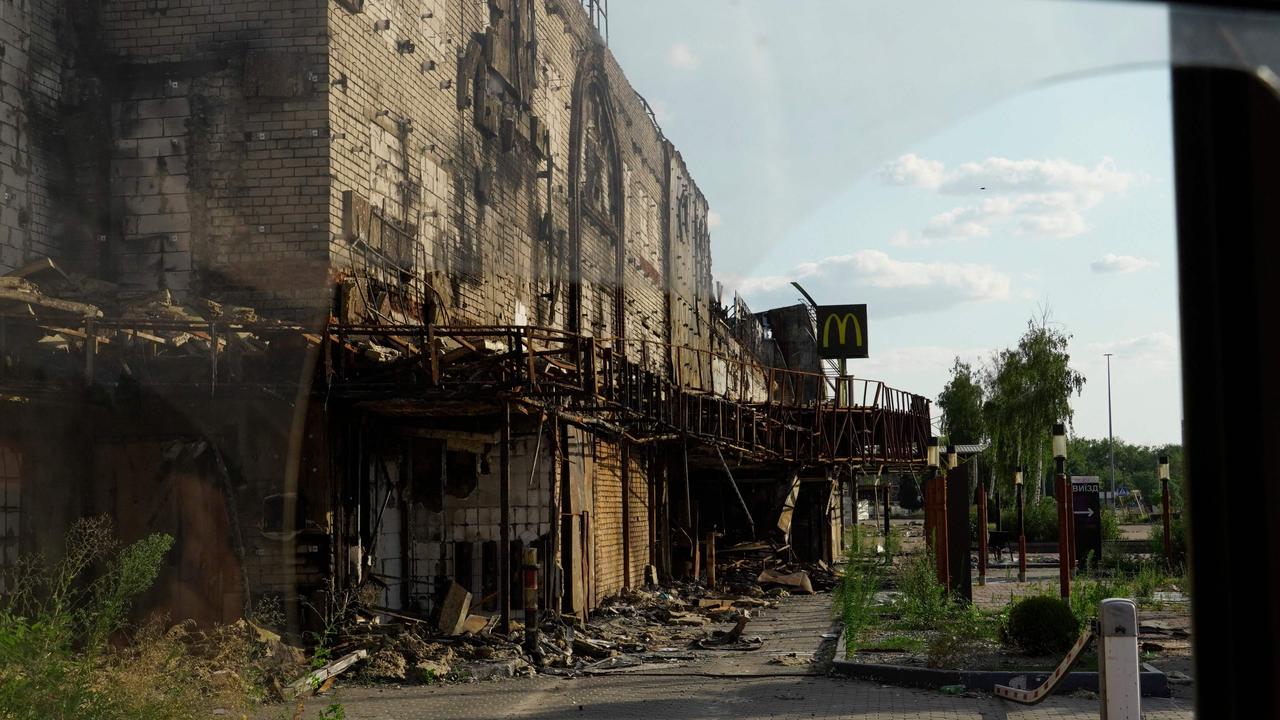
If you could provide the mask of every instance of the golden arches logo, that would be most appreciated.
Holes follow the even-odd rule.
[[[840,315],[833,313],[828,315],[824,323],[823,332],[823,347],[831,347],[830,334],[832,322],[835,321],[837,329],[839,346],[843,346],[846,342],[846,336],[848,324],[852,320],[854,331],[855,346],[859,347],[863,346],[863,333],[860,321],[854,313],[847,312]]]

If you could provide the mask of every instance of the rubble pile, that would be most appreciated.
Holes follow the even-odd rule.
[[[775,546],[761,541],[736,545],[717,551],[725,560],[718,566],[717,577],[720,584],[731,592],[753,597],[780,597],[795,593],[810,594],[814,592],[830,590],[837,583],[838,575],[830,566],[820,560],[815,563],[796,562],[792,559],[789,546]]]
[[[443,681],[470,681],[541,673],[572,677],[665,666],[697,658],[699,653],[758,650],[765,643],[750,632],[753,615],[761,609],[778,607],[777,599],[793,593],[813,593],[831,589],[840,575],[824,562],[796,562],[786,546],[757,542],[725,547],[715,568],[716,590],[701,582],[683,581],[624,592],[603,601],[586,621],[574,616],[543,612],[536,636],[530,638],[517,613],[508,636],[498,631],[497,615],[473,611],[470,593],[455,583],[449,589],[434,618],[418,617],[374,607],[364,609],[360,628],[350,630],[333,654],[367,652],[360,660],[353,675],[360,681],[382,683],[427,683]]]

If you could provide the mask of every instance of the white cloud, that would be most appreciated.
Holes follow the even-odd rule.
[[[1100,372],[1104,364],[1103,354],[1113,353],[1112,363],[1113,371],[1118,371],[1123,367],[1134,369],[1140,369],[1145,372],[1176,370],[1180,363],[1180,349],[1176,338],[1168,332],[1155,331],[1143,335],[1111,341],[1090,343],[1089,348],[1092,361]]]
[[[931,241],[927,237],[913,235],[908,231],[904,229],[900,229],[890,238],[889,243],[891,246],[903,248],[927,247],[931,245]]]
[[[815,262],[800,263],[784,275],[759,276],[726,280],[741,293],[769,303],[783,303],[789,300],[779,292],[788,287],[791,281],[803,281],[811,292],[832,302],[869,302],[877,315],[890,316],[939,310],[961,303],[1008,299],[1011,294],[1011,282],[1008,276],[988,266],[968,263],[930,263],[898,260],[879,250],[861,250],[850,254],[827,257]],[[857,294],[857,299],[847,297],[851,291]]]
[[[1135,175],[1117,170],[1111,158],[1104,158],[1091,168],[1062,159],[1031,159],[1015,160],[997,157],[962,164],[948,171],[943,164],[908,154],[883,166],[880,175],[886,182],[916,187],[951,196],[984,195],[982,202],[958,206],[927,219],[921,234],[927,239],[989,237],[997,225],[1008,223],[1016,235],[1061,238],[1075,237],[1089,230],[1085,214],[1108,196],[1125,192],[1134,183]]]
[[[674,68],[678,69],[691,70],[697,68],[700,64],[700,59],[686,43],[676,43],[669,48],[667,58],[669,65]]]
[[[929,189],[934,189],[940,186],[944,178],[944,166],[942,162],[927,160],[913,154],[906,154],[883,166],[880,172],[882,178],[891,184],[908,185]]]
[[[707,225],[709,229],[719,228],[722,223],[722,218],[716,211],[708,211],[707,220]]]
[[[1099,274],[1130,273],[1156,266],[1155,262],[1145,258],[1123,255],[1108,254],[1097,261],[1092,262],[1090,266],[1093,272]]]
[[[1016,160],[994,157],[978,162],[964,163],[948,173],[938,189],[945,194],[973,194],[981,192],[1067,192],[1076,194],[1124,192],[1134,180],[1133,174],[1118,171],[1112,158],[1105,157],[1093,167],[1089,168],[1063,159],[1030,159]]]

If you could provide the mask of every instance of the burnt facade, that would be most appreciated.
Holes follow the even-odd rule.
[[[874,406],[838,407],[824,399],[822,374],[786,369],[745,304],[723,308],[713,295],[707,201],[580,5],[569,0],[232,0],[29,0],[0,4],[0,64],[0,313],[4,393],[15,401],[0,416],[0,487],[6,565],[23,552],[52,546],[74,517],[110,512],[126,539],[162,530],[177,537],[173,570],[156,590],[155,603],[203,621],[233,620],[265,596],[282,597],[293,621],[305,622],[303,600],[333,588],[374,587],[387,611],[431,613],[451,581],[469,588],[479,607],[501,613],[522,600],[511,590],[523,548],[539,549],[543,605],[579,614],[649,575],[678,577],[708,529],[743,538],[761,534],[723,504],[724,482],[776,522],[800,464],[819,468],[812,503],[839,530],[831,476],[864,463],[913,463],[923,459],[928,401],[876,385]]]

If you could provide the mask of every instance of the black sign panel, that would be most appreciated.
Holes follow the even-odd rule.
[[[1075,551],[1078,570],[1086,570],[1092,552],[1092,562],[1095,566],[1100,562],[1102,551],[1102,527],[1100,511],[1100,481],[1095,477],[1072,478],[1073,496],[1073,506]]]
[[[817,325],[817,340],[818,356],[823,359],[868,358],[868,339],[867,312],[865,303],[853,305],[821,306],[816,307]]]
[[[970,531],[968,510],[972,496],[969,484],[969,468],[959,467],[947,471],[947,529],[951,586],[950,590],[953,597],[972,601],[972,568],[970,551],[972,540]]]

